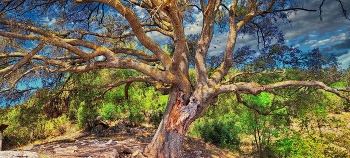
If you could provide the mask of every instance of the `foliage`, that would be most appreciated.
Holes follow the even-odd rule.
[[[251,154],[273,157],[304,157],[311,156],[344,157],[350,148],[349,130],[345,131],[339,136],[334,133],[320,132],[319,128],[326,128],[328,124],[332,125],[332,130],[345,127],[347,124],[335,118],[327,117],[330,112],[342,111],[345,102],[333,94],[311,88],[292,88],[275,91],[284,92],[279,94],[263,92],[258,95],[242,95],[242,99],[248,106],[237,102],[236,96],[231,94],[220,95],[217,102],[208,109],[204,117],[197,119],[189,134],[199,137],[220,147],[236,150],[242,145],[243,136],[251,136],[254,148]],[[44,98],[45,94],[54,96],[54,92],[40,91],[40,95],[34,95],[29,101],[16,106],[0,109],[0,117],[1,123],[11,124],[4,134],[4,148],[19,146],[38,139],[43,139],[49,136],[62,134],[67,131],[67,124],[77,122],[80,128],[93,128],[93,122],[97,116],[112,122],[119,119],[126,119],[134,126],[138,126],[145,122],[157,126],[161,119],[168,96],[155,92],[153,87],[142,83],[133,83],[129,89],[130,97],[126,100],[123,86],[112,89],[104,94],[103,99],[95,99],[91,97],[100,94],[102,90],[85,90],[69,92],[70,106],[66,113],[55,119],[49,118],[45,115],[42,109],[45,103]],[[107,79],[111,79],[115,76],[122,76],[135,75],[120,71],[108,71],[104,70],[91,73],[87,73],[82,76],[71,74],[75,77],[85,79],[70,85],[83,84],[105,82],[100,76]],[[259,81],[268,83],[283,77],[287,77],[295,79],[305,77],[299,74],[308,73],[299,70],[287,69],[283,74],[262,76],[257,74],[249,77]],[[335,87],[343,87],[347,85],[341,81],[330,84]],[[247,78],[237,78],[242,81]],[[231,70],[237,72],[240,70]]]
[[[199,133],[199,136],[204,139],[205,142],[210,142],[220,147],[235,149],[237,148],[239,144],[238,129],[236,128],[232,119],[221,120],[213,119],[200,119],[202,120],[198,121],[193,130],[194,130]]]
[[[238,104],[235,95],[220,95],[217,102],[207,110],[205,115],[194,123],[195,126],[191,129],[190,134],[194,136],[201,136],[205,141],[214,142],[218,145],[224,143],[226,139],[218,139],[225,137],[227,132],[231,132],[236,135],[240,146],[244,146],[248,142],[242,142],[251,136],[250,141],[254,147],[252,152],[247,152],[258,157],[347,157],[350,146],[346,145],[349,140],[349,136],[346,136],[347,130],[347,124],[336,118],[328,116],[333,113],[344,113],[343,109],[345,102],[334,94],[313,88],[309,87],[303,88],[293,87],[285,89],[277,89],[272,93],[263,92],[258,95],[242,95],[242,101],[246,104]],[[268,75],[249,75],[250,79],[246,77],[236,79],[240,80],[253,80],[268,83],[280,78],[301,79],[309,75],[307,71],[296,69],[286,69],[284,73],[272,76]],[[330,84],[337,89],[347,85],[341,81]],[[217,132],[217,124],[222,128],[219,130],[225,132]],[[229,120],[233,123],[228,123],[222,120]],[[343,131],[339,134],[340,128]]]
[[[0,109],[0,113],[1,115],[0,119],[0,123],[8,124],[10,126],[3,132],[3,148],[8,149],[20,146],[38,139],[43,139],[49,136],[56,136],[65,133],[70,124],[70,122],[66,114],[56,118],[48,118],[43,111],[41,102],[37,102],[39,98],[31,97],[30,100],[21,104],[11,107]]]
[[[132,106],[132,107],[129,108],[129,114],[128,119],[132,124],[134,126],[138,126],[143,122],[145,121],[145,117],[143,113],[141,112],[140,108]]]
[[[88,129],[92,129],[94,126],[94,122],[96,118],[98,115],[96,106],[89,104],[91,103],[85,103],[84,101],[80,103],[78,110],[77,116],[78,120],[78,124],[79,128],[82,128],[87,127]]]
[[[121,112],[121,108],[116,106],[115,104],[111,103],[104,103],[101,108],[100,110],[100,114],[102,118],[102,119],[111,121],[115,121],[118,117],[118,114],[119,116]]]

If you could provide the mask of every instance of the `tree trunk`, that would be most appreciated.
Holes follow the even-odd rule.
[[[183,144],[184,136],[187,131],[190,124],[194,121],[194,117],[196,113],[197,107],[199,103],[194,97],[190,98],[187,105],[184,100],[184,93],[180,91],[181,92],[174,92],[170,93],[167,107],[165,111],[161,122],[153,138],[151,143],[145,148],[145,153],[148,157],[167,158],[175,158],[182,157],[183,153]]]
[[[148,157],[165,158],[173,158],[182,157],[183,146],[183,142],[184,136],[180,134],[175,131],[168,131],[166,130],[164,125],[164,121],[161,121],[161,123],[157,130],[156,134],[155,134],[151,143],[146,147],[145,152]]]
[[[0,131],[0,151],[2,151],[2,131]]]

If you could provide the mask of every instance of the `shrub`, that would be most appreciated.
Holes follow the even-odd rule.
[[[151,111],[150,116],[150,123],[155,126],[157,127],[160,123],[162,119],[163,113],[161,110],[154,110],[156,111]]]
[[[100,110],[100,116],[101,116],[103,120],[115,121],[118,117],[118,113],[119,114],[121,113],[121,109],[117,107],[117,106],[112,103],[107,103],[103,104],[103,105]]]
[[[79,107],[78,110],[78,127],[81,128],[85,128],[85,127],[89,130],[93,128],[94,126],[94,120],[96,119],[98,112],[97,114],[97,110],[96,106],[92,105],[89,105],[84,102],[81,102]]]
[[[237,147],[239,143],[238,131],[235,130],[234,122],[232,121],[226,121],[210,119],[211,120],[207,120],[203,121],[203,120],[196,125],[194,130],[198,131],[199,135],[203,138],[205,142],[211,142],[211,143],[220,147],[234,148],[238,148]]]
[[[1,118],[0,123],[8,124],[9,126],[3,133],[4,138],[3,139],[3,147],[5,150],[21,146],[33,141],[40,139],[44,139],[50,136],[56,136],[64,133],[64,132],[70,123],[68,118],[65,114],[57,118],[51,119],[47,117],[41,109],[41,106],[31,104],[27,102],[25,103],[16,105],[12,107],[5,109],[0,109],[0,113],[5,115]],[[6,113],[2,112],[6,111]]]
[[[128,119],[132,124],[133,126],[137,126],[141,125],[141,123],[145,121],[145,117],[144,115],[139,108],[132,106],[131,108],[130,106],[130,111],[129,111],[130,113],[128,117]]]

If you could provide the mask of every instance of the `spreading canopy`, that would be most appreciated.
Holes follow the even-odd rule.
[[[246,83],[234,83],[232,79],[240,75],[228,72],[237,57],[234,53],[237,37],[239,33],[256,34],[258,45],[267,46],[275,42],[283,44],[283,35],[274,24],[278,19],[286,20],[289,13],[293,11],[317,11],[298,6],[290,1],[280,0],[261,1],[257,0],[245,1],[225,1],[215,0],[203,1],[185,0],[179,1],[171,0],[165,1],[151,0],[141,1],[135,0],[119,1],[101,0],[51,1],[10,0],[3,2],[0,6],[0,33],[2,43],[0,55],[1,64],[0,73],[3,76],[0,93],[6,93],[19,88],[21,81],[28,81],[41,75],[46,77],[46,82],[52,82],[63,72],[71,72],[82,73],[93,70],[107,68],[132,69],[141,72],[145,76],[131,78],[124,82],[144,81],[152,84],[166,93],[170,85],[176,87],[187,95],[194,91],[199,91],[201,96],[205,99],[201,102],[209,102],[220,93],[235,92],[242,92],[255,94],[275,88],[290,86],[316,86],[345,98],[339,91],[341,89],[333,89],[318,81],[283,81],[264,86],[254,82]],[[227,33],[227,40],[220,63],[212,73],[207,72],[208,51],[214,35],[220,32]],[[201,25],[202,30],[191,43],[188,43],[190,36],[185,32],[184,23],[196,23],[192,13],[201,13],[203,17]],[[167,37],[174,49],[170,53],[158,42],[149,35],[155,31]],[[195,72],[195,83],[191,83],[189,77],[190,57],[192,57]],[[130,47],[128,43],[136,40],[142,46]],[[322,12],[323,0],[320,4],[320,16]],[[339,5],[344,3],[339,0]]]

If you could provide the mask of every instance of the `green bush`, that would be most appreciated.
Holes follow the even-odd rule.
[[[79,107],[78,110],[78,127],[81,128],[87,128],[88,130],[93,128],[94,126],[94,121],[96,118],[98,114],[96,106],[87,104],[83,101],[84,102],[81,102]]]
[[[156,127],[159,125],[162,119],[163,113],[163,111],[159,110],[154,110],[156,111],[152,111],[150,115],[150,123]]]
[[[100,110],[100,116],[101,116],[103,120],[114,121],[118,118],[118,115],[122,112],[120,108],[119,108],[115,105],[112,103],[107,103],[103,104]]]
[[[128,117],[128,119],[133,126],[137,126],[141,125],[141,123],[145,121],[145,117],[143,113],[141,112],[140,108],[132,106],[129,111],[130,113]]]
[[[66,129],[70,123],[69,119],[65,114],[57,118],[51,119],[46,116],[39,105],[34,105],[29,102],[24,102],[26,103],[16,105],[12,107],[9,107],[5,109],[0,109],[0,114],[3,114],[1,118],[0,123],[8,124],[10,126],[4,131],[3,136],[3,147],[5,150],[21,146],[36,140],[40,139],[44,139],[50,136],[56,136],[65,133]]]
[[[238,148],[237,147],[239,143],[238,131],[235,130],[234,122],[218,120],[210,119],[212,120],[207,120],[205,121],[203,120],[197,123],[194,130],[198,131],[199,135],[203,138],[205,142],[211,142],[211,143],[220,147],[234,148]]]

